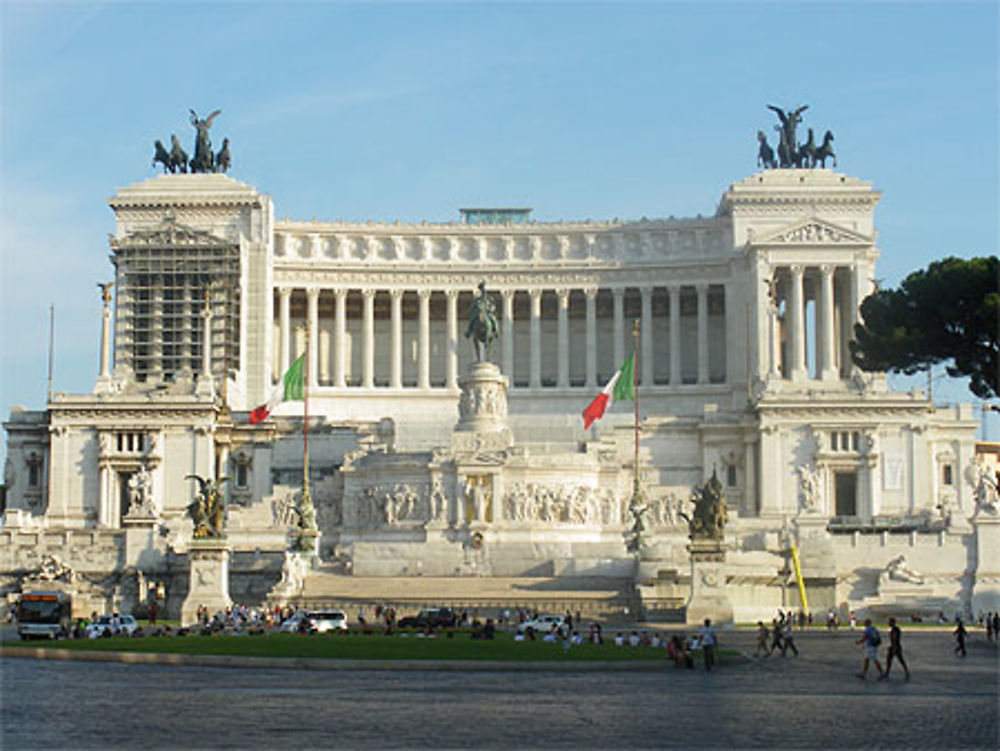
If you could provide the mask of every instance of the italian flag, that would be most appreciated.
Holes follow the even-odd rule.
[[[602,391],[583,411],[584,428],[589,428],[593,422],[602,417],[610,406],[616,401],[629,401],[635,399],[634,378],[634,356],[630,355],[608,382]]]
[[[282,382],[276,385],[266,403],[252,410],[250,414],[250,424],[255,425],[266,420],[272,411],[280,404],[285,401],[302,401],[304,397],[305,381],[305,353],[295,360],[284,376]]]

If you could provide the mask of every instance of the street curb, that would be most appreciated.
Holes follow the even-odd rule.
[[[644,661],[521,662],[484,661],[468,660],[438,661],[410,660],[377,660],[259,657],[216,655],[194,655],[167,653],[113,652],[39,647],[0,647],[0,658],[17,658],[148,665],[280,669],[343,671],[374,670],[397,671],[562,672],[603,672],[610,671],[633,672],[674,670],[672,663],[665,659]]]

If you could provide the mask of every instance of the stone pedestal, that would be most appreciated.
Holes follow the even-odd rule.
[[[1000,515],[986,513],[981,510],[973,520],[976,544],[976,558],[975,579],[972,593],[971,610],[973,614],[1000,610]]]
[[[188,626],[196,622],[198,606],[205,606],[211,615],[232,605],[229,593],[229,570],[230,546],[225,539],[195,539],[190,544],[188,553],[190,565],[189,590],[181,610],[181,626]]]
[[[507,397],[508,379],[502,375],[498,366],[488,362],[478,362],[470,365],[466,373],[459,380],[461,395],[459,405],[459,420],[453,432],[453,449],[460,452],[502,451],[513,446],[513,437],[507,423]]]
[[[691,595],[686,608],[686,620],[688,624],[697,625],[703,623],[705,618],[711,618],[714,625],[731,623],[733,619],[733,609],[726,587],[725,553],[723,540],[712,540],[694,539],[688,547],[691,560]]]

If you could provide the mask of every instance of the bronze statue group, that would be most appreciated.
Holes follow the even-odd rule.
[[[813,129],[808,127],[808,139],[803,143],[798,143],[796,133],[798,124],[802,122],[802,113],[809,107],[807,105],[786,112],[772,105],[767,107],[776,113],[781,123],[773,127],[779,134],[777,153],[769,145],[764,131],[757,131],[758,146],[758,165],[766,169],[783,168],[825,168],[827,158],[832,159],[832,164],[836,168],[836,157],[832,145],[834,138],[832,131],[827,130],[821,143],[817,145]]]

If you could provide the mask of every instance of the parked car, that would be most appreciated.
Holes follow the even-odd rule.
[[[326,610],[322,611],[309,611],[306,616],[310,625],[310,630],[321,633],[340,630],[348,630],[348,624],[347,617],[343,610]]]
[[[565,628],[565,617],[560,615],[539,615],[537,618],[525,621],[519,624],[517,628],[518,633],[525,633],[530,627],[536,633],[543,635],[549,633],[554,626],[561,631]]]
[[[399,628],[427,628],[452,627],[457,624],[457,616],[454,611],[449,608],[432,608],[420,610],[418,614],[404,617],[399,620],[397,624]]]
[[[99,617],[87,626],[86,631],[87,638],[98,638],[106,635],[110,636],[123,635],[130,636],[138,629],[138,623],[132,615],[118,615],[115,623],[116,616],[106,614]]]

